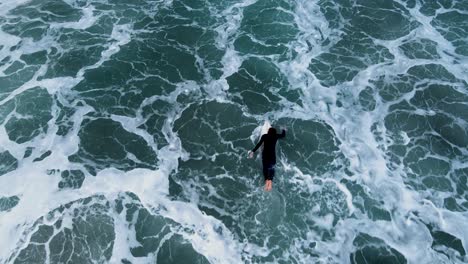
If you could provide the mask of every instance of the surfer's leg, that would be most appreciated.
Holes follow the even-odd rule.
[[[270,166],[268,168],[268,177],[266,181],[266,189],[267,191],[271,191],[272,189],[272,183],[275,172],[274,168],[274,164],[270,164]]]
[[[263,166],[263,171],[265,183],[265,191],[270,191],[272,188],[272,182],[274,175],[274,162],[267,160],[262,160]]]
[[[264,180],[265,182],[268,178],[268,172],[269,174],[268,167],[268,162],[267,162],[264,160],[262,161],[263,165],[263,172]]]
[[[271,180],[272,181],[275,174],[275,171],[274,164],[270,164],[270,166],[268,168],[268,180]]]

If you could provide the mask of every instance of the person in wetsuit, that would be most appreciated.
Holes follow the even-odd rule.
[[[253,157],[256,150],[263,144],[264,146],[262,154],[263,172],[264,177],[265,181],[265,190],[269,192],[272,188],[272,181],[275,173],[274,168],[275,163],[276,165],[276,155],[275,148],[277,140],[285,137],[286,133],[285,129],[282,129],[282,134],[277,134],[276,129],[274,128],[270,128],[267,134],[262,135],[260,140],[255,147],[249,154],[249,157]]]

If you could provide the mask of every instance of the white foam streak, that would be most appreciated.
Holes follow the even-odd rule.
[[[256,0],[246,0],[244,1],[230,6],[221,13],[222,18],[226,21],[215,29],[217,35],[215,43],[218,48],[225,50],[225,52],[221,61],[223,67],[222,72],[223,72],[222,76],[205,87],[205,89],[209,95],[219,101],[225,101],[226,94],[225,93],[229,88],[226,78],[237,72],[242,63],[244,58],[238,54],[234,47],[234,37],[237,33],[243,18],[242,12],[244,8],[256,2]]]
[[[88,28],[95,24],[95,23],[99,17],[100,16],[94,16],[93,13],[95,9],[92,5],[85,7],[81,8],[83,15],[80,19],[80,20],[75,22],[71,22],[55,23],[51,24],[51,28],[57,29],[64,28],[68,28],[72,29],[83,30]]]

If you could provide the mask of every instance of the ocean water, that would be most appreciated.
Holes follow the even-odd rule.
[[[0,263],[339,263],[468,263],[468,0],[217,0],[0,0]],[[276,174],[272,192],[264,192],[260,156],[247,160],[247,152],[255,146],[264,120],[287,129],[286,139],[278,141]]]

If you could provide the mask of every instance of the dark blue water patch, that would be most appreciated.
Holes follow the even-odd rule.
[[[162,242],[164,237],[170,232],[170,228],[166,221],[163,217],[151,215],[148,211],[144,209],[140,209],[138,212],[138,217],[135,224],[136,239],[141,245],[130,249],[133,256],[137,257],[141,257],[146,256],[151,253],[156,251],[160,247],[160,243]]]
[[[0,77],[0,86],[2,87],[2,91],[0,93],[0,100],[4,99],[13,91],[30,80],[34,75],[39,68],[39,66],[25,66],[20,69],[5,75],[5,76]]]
[[[3,196],[1,197],[0,198],[0,212],[8,211],[15,207],[19,202],[20,200],[21,199],[17,196],[11,196],[7,197]]]
[[[468,3],[466,1],[460,0],[454,0],[453,8],[461,11],[468,11]]]
[[[34,149],[34,147],[27,147],[24,154],[23,159],[30,157]]]
[[[167,80],[172,83],[180,82],[186,80],[202,81],[203,77],[203,73],[197,66],[195,49],[181,47],[180,44],[174,43],[163,38],[168,34],[164,31],[154,31],[156,32],[143,33],[126,45],[122,47],[120,52],[115,57],[116,61],[112,61],[107,64],[111,68],[115,64],[118,68],[115,70],[121,70],[120,75],[127,77],[131,76],[136,79],[144,75],[157,76]],[[115,80],[119,81],[120,77],[116,75]],[[123,81],[127,81],[125,78]]]
[[[428,155],[433,154],[430,149],[420,146],[412,144],[408,146],[409,151],[405,155],[403,159],[403,163],[408,171],[409,177],[404,180],[418,189],[430,189],[441,192],[449,192],[453,191],[451,183],[448,177],[448,174],[453,165],[442,158],[428,157]],[[422,141],[421,141],[421,143],[427,143]]]
[[[83,30],[67,29],[62,29],[54,35],[56,48],[60,48],[60,51],[50,50],[52,51],[47,54],[48,64],[47,72],[39,79],[46,78],[44,79],[67,76],[75,77],[79,70],[86,66],[92,65],[98,62],[101,58],[101,54],[105,49],[109,36],[103,35],[97,35]]]
[[[418,39],[417,41],[413,41],[405,43],[399,47],[401,48],[406,56],[411,59],[427,59],[429,60],[440,59],[440,57],[437,51],[437,43],[431,40],[427,39]]]
[[[343,27],[345,23],[350,25],[355,31],[364,33],[368,36],[379,39],[388,40],[396,39],[406,35],[420,24],[412,19],[406,7],[397,2],[381,0],[377,1],[366,1],[360,0],[355,2],[345,1],[320,1],[321,10],[323,11],[332,28],[339,28]]]
[[[443,66],[439,64],[432,63],[428,64],[414,66],[407,70],[407,74],[415,77],[416,79],[421,80],[427,79],[430,80],[435,80],[466,84],[465,82],[457,78],[452,74]]]
[[[296,90],[289,89],[289,84],[286,78],[273,63],[265,59],[253,58],[249,58],[243,62],[241,66],[237,72],[227,78],[229,86],[229,95],[233,101],[245,106],[251,112],[255,114],[261,114],[270,112],[279,109],[282,105],[282,100],[286,100],[295,103],[301,104],[300,97],[300,93]]]
[[[121,48],[120,52],[113,57],[114,59],[106,62],[100,67],[86,72],[84,80],[74,88],[87,103],[99,111],[114,114],[133,116],[143,100],[151,96],[168,94],[175,89],[175,83],[187,80],[192,80],[203,82],[204,76],[197,65],[194,54],[176,46],[172,46],[155,36],[156,33],[147,33],[147,37],[142,35]]]
[[[192,57],[188,56],[182,59],[179,63],[183,63],[188,65],[175,65],[179,71],[183,71],[190,64],[200,68],[210,75],[203,78],[219,78],[222,73],[222,64],[220,63],[224,52],[214,45],[214,41],[217,35],[212,29],[183,24],[184,25],[176,25],[154,35],[155,38],[164,40],[167,45],[189,47],[193,49],[191,54],[198,56],[202,60],[197,62],[193,61]],[[194,71],[185,73],[181,72],[185,79],[198,80],[199,78]],[[180,60],[173,60],[172,64],[176,63]],[[172,60],[172,54],[170,54],[170,59]]]
[[[211,4],[202,3],[197,1],[177,1],[168,6],[162,6],[155,16],[146,18],[139,21],[135,24],[135,29],[143,29],[147,32],[138,35],[144,45],[148,45],[143,50],[148,50],[164,60],[162,67],[148,67],[154,70],[164,70],[164,67],[173,67],[176,72],[180,71],[180,77],[186,80],[200,80],[204,78],[218,78],[221,74],[222,65],[221,60],[224,52],[215,45],[215,39],[218,35],[215,31],[216,26],[223,22],[218,16],[216,8]],[[140,59],[148,59],[155,58],[154,56],[139,56]],[[201,60],[195,62],[195,56],[199,57]],[[195,9],[189,7],[192,5],[199,6]],[[148,61],[150,65],[156,63]],[[174,77],[169,80],[175,81]],[[204,71],[202,76],[200,71]],[[170,74],[169,70],[166,75]]]
[[[375,91],[370,87],[366,87],[366,88],[362,90],[359,94],[359,101],[361,105],[363,110],[368,111],[373,111],[375,108],[376,104]]]
[[[0,152],[0,176],[1,176],[12,171],[16,170],[18,166],[18,161],[15,157],[11,155],[9,151],[2,151],[4,152]]]
[[[286,46],[279,44],[266,46],[254,41],[249,35],[246,34],[239,36],[236,40],[234,44],[236,50],[242,53],[247,54],[270,55],[284,55],[288,54],[289,50]]]
[[[429,189],[431,189],[442,192],[452,192],[453,188],[450,180],[444,177],[432,176],[426,176],[422,181],[423,184]]]
[[[97,92],[95,96],[100,93],[109,92],[119,93],[119,88],[123,86],[128,89],[129,86],[124,86],[129,80],[129,76],[130,76],[136,79],[142,77],[142,74],[137,71],[139,70],[134,68],[131,62],[124,61],[118,60],[105,61],[99,68],[97,68],[88,70],[84,75],[84,80],[74,87],[74,90],[81,92],[85,92],[89,90],[93,91],[96,90]],[[134,50],[139,50],[131,42],[127,45]],[[104,88],[108,90],[100,90]]]
[[[468,99],[467,95],[455,89],[451,86],[447,85],[441,85],[433,84],[422,90],[417,91],[414,96],[410,101],[412,105],[420,109],[429,110],[434,110],[445,113],[451,116],[455,119],[459,118],[463,120],[468,121],[468,107],[465,103]]]
[[[34,159],[33,162],[38,162],[43,160],[52,154],[52,151],[49,150],[47,151],[42,154],[37,158]]]
[[[61,172],[61,180],[58,184],[59,189],[78,189],[81,187],[85,177],[84,173],[80,170],[66,170]]]
[[[442,9],[449,9],[453,7],[453,2],[455,1],[449,0],[437,0],[433,1],[429,0],[431,1],[421,1],[419,11],[426,16],[433,16],[435,15],[437,10]]]
[[[332,86],[343,82],[352,80],[357,73],[370,65],[393,60],[394,56],[385,47],[374,44],[373,38],[377,39],[390,40],[399,38],[408,34],[414,29],[419,26],[419,23],[413,20],[405,7],[400,4],[394,1],[357,1],[354,5],[347,1],[321,1],[320,4],[322,11],[329,22],[332,29],[339,29],[342,33],[340,36],[341,39],[328,50],[312,60],[308,69],[320,80],[323,85]]]
[[[56,133],[58,136],[64,136],[66,135],[73,129],[74,123],[72,120],[72,116],[76,113],[77,107],[82,107],[83,103],[79,101],[75,103],[70,105],[66,101],[67,105],[61,104],[63,103],[59,100],[55,100],[57,105],[60,110],[56,119],[55,125],[56,124],[58,128],[58,129]],[[65,99],[68,101],[72,101],[74,99],[67,99],[69,98]]]
[[[99,112],[105,115],[112,114],[128,116],[134,117],[140,105],[145,98],[141,96],[142,91],[137,88],[138,82],[132,83],[127,76],[133,76],[140,79],[142,76],[132,69],[132,65],[124,62],[117,62],[103,65],[102,67],[89,71],[85,75],[85,79],[77,85],[74,89],[80,92],[80,96],[87,104],[91,106]],[[148,83],[143,87],[144,91],[150,91],[157,93],[162,90],[158,83],[151,83],[152,80],[148,80]]]
[[[83,122],[80,132],[78,134],[80,138],[80,144],[78,152],[69,157],[70,161],[86,164],[95,170],[90,170],[91,174],[96,170],[98,171],[105,168],[112,167],[127,171],[138,167],[149,168],[155,168],[158,160],[155,153],[141,137],[135,134],[128,132],[117,122],[107,119],[99,118],[97,119],[88,119]],[[136,161],[128,157],[128,154],[135,155]]]
[[[35,65],[49,62],[46,74],[40,78],[49,78],[65,76],[75,76],[79,69],[87,65],[91,65],[97,62],[100,58],[110,34],[108,35],[101,35],[83,30],[65,28],[63,29],[51,29],[38,38],[50,38],[55,40],[47,50],[38,51],[32,54],[23,54],[20,58],[29,65]],[[38,19],[44,19],[43,13]],[[16,23],[19,28],[22,23]],[[72,22],[73,18],[69,17]]]
[[[457,120],[461,120],[468,121],[468,107],[463,103],[468,100],[468,96],[457,91],[450,86],[442,85],[429,85],[426,89],[416,92],[414,96],[410,101],[411,104],[419,109],[432,110],[438,113],[427,118],[431,127],[435,131],[446,140],[452,144],[461,148],[466,148],[468,145],[468,132],[462,123],[458,122]]]
[[[2,72],[6,75],[10,75],[18,71],[19,71],[24,68],[25,64],[21,62],[18,61],[14,61],[11,65]]]
[[[456,159],[457,157],[461,157],[462,154],[460,150],[452,145],[440,135],[426,134],[423,138],[417,139],[409,146],[420,146],[427,149],[432,153],[452,159]]]
[[[240,26],[238,36],[234,44],[236,50],[248,54],[271,55],[276,54],[283,55],[288,52],[287,44],[295,39],[296,36],[299,32],[295,23],[295,18],[290,12],[295,7],[287,1],[280,1],[260,0],[246,7],[243,11],[243,19]]]
[[[5,124],[5,128],[8,134],[9,139],[20,144],[30,140],[42,133],[44,133],[48,130],[48,126],[47,122],[52,118],[51,109],[53,102],[52,97],[45,91],[47,90],[37,87],[25,91],[18,95],[12,100],[8,102],[15,105],[14,109],[17,114],[12,115]]]
[[[404,36],[420,25],[419,23],[413,20],[407,9],[399,3],[391,1],[380,0],[378,1],[357,1],[358,3],[354,7],[354,13],[350,22],[359,30],[374,38],[386,40],[396,39]]]
[[[53,226],[45,225],[41,225],[38,229],[31,237],[31,242],[38,243],[43,243],[41,244],[47,243],[52,236],[54,232],[54,228]]]
[[[26,54],[22,54],[20,58],[25,64],[30,65],[41,65],[47,62],[47,51],[43,50],[41,51],[39,51],[31,53]]]
[[[442,114],[438,114],[429,119],[429,123],[434,130],[436,132],[449,142],[461,148],[466,148],[468,145],[468,131],[466,127],[461,124],[459,124],[448,115]]]
[[[350,260],[352,264],[364,264],[368,263],[391,264],[403,264],[408,262],[403,255],[399,252],[393,248],[387,245],[384,241],[380,239],[363,233],[359,233],[353,241],[353,245],[357,247],[358,249],[350,255]]]
[[[73,7],[64,1],[56,0],[52,0],[50,1],[32,1],[27,4],[18,7],[9,12],[11,19],[8,20],[9,23],[2,24],[2,30],[13,35],[16,35],[23,38],[33,38],[34,41],[38,41],[48,34],[51,23],[56,23],[74,21],[78,21],[82,14],[80,9]]]
[[[10,15],[20,15],[27,18],[32,19],[36,18],[41,17],[44,22],[55,22],[78,21],[81,16],[81,11],[79,8],[71,6],[70,4],[60,0],[49,0],[45,2],[41,1],[34,1],[30,2],[26,5],[21,6],[11,11]]]
[[[170,19],[169,21],[175,21],[174,18],[178,19],[177,21],[185,20],[195,22],[194,25],[199,25],[205,27],[213,26],[217,20],[217,13],[227,7],[222,5],[216,6],[218,3],[209,3],[209,4],[202,0],[183,0],[181,1],[175,1],[171,3],[171,5],[161,6],[160,13],[158,13],[158,19]],[[167,24],[172,25],[172,23],[165,23]],[[225,3],[225,1],[223,1],[219,3]],[[165,20],[164,20],[164,22],[169,22]],[[190,22],[186,24],[192,24]]]
[[[400,98],[404,95],[410,92],[414,89],[414,84],[415,80],[414,77],[405,75],[399,75],[395,76],[382,76],[372,81],[371,82],[376,89],[378,93],[383,102],[392,101]]]
[[[443,177],[447,175],[451,168],[450,163],[440,159],[432,157],[425,157],[428,151],[423,148],[415,147],[409,151],[405,158],[406,165],[410,167],[412,171],[422,176],[438,176]]]
[[[180,117],[174,124],[174,130],[178,135],[182,142],[182,147],[194,157],[207,156],[224,153],[228,154],[231,152],[238,154],[245,152],[251,148],[252,144],[249,138],[257,124],[252,118],[246,117],[238,106],[228,103],[204,102],[200,104],[195,104],[184,111]]]
[[[368,35],[356,30],[350,26],[345,26],[345,35],[334,45],[326,52],[311,60],[309,69],[321,82],[324,86],[332,86],[343,82],[350,81],[355,77],[357,73],[371,65],[393,60],[394,56],[384,46],[376,45]]]
[[[5,56],[0,62],[0,67],[2,67],[11,60],[11,56],[9,55],[7,56]],[[2,45],[0,45],[0,50],[1,50],[5,47]],[[0,20],[0,24],[1,22],[3,20]]]
[[[285,139],[280,141],[278,154],[291,164],[296,166],[304,173],[308,173],[314,175],[319,175],[331,171],[335,171],[340,170],[342,162],[346,162],[340,153],[338,147],[341,143],[335,136],[333,129],[325,123],[312,120],[300,120],[289,118],[279,119],[276,125],[279,127],[285,127],[288,131]]]
[[[443,203],[443,207],[448,210],[454,212],[464,212],[468,210],[468,202],[463,198],[448,197],[444,199]]]
[[[343,27],[346,22],[345,19],[351,16],[353,12],[353,3],[349,1],[345,0],[322,0],[317,3],[320,7],[320,10],[323,15],[328,23],[329,28],[335,30]]]
[[[463,246],[461,239],[457,237],[436,228],[432,226],[427,226],[430,232],[433,239],[431,247],[436,251],[447,256],[450,259],[454,261],[458,259],[463,261],[465,256],[466,256],[466,252]]]
[[[39,20],[30,20],[26,18],[24,20],[20,18],[16,17],[16,18],[11,19],[7,22],[11,22],[9,24],[5,24],[1,27],[3,31],[16,36],[23,38],[30,38],[34,40],[34,41],[38,41],[43,38],[46,34],[48,26],[47,24]]]

